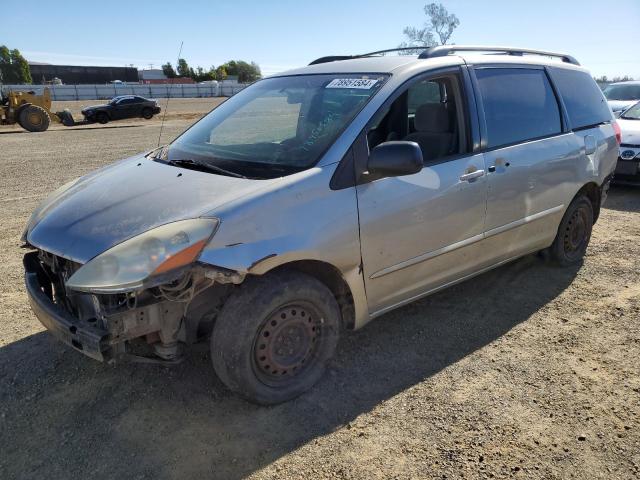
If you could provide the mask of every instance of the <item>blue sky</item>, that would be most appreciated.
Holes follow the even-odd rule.
[[[420,26],[424,21],[423,7],[425,0],[385,0],[351,1],[325,0],[317,2],[287,0],[191,1],[137,0],[126,2],[61,1],[57,2],[34,0],[29,3],[29,15],[19,15],[3,25],[0,42],[21,50],[29,60],[61,64],[97,65],[117,65],[133,64],[141,68],[157,67],[167,61],[175,62],[180,43],[184,41],[183,56],[193,66],[209,67],[232,59],[255,60],[266,75],[305,64],[317,57],[332,54],[349,54],[396,47],[403,39],[403,26]],[[554,0],[507,1],[499,0],[443,0],[444,5],[459,17],[461,23],[451,40],[458,44],[510,45],[562,51],[572,54],[595,75],[631,75],[640,79],[640,0]]]

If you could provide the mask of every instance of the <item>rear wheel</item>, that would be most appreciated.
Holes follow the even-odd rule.
[[[576,264],[582,261],[590,240],[593,224],[594,213],[591,201],[585,196],[579,196],[573,200],[562,219],[554,242],[549,249],[550,258],[561,266],[567,266]]]
[[[150,120],[153,116],[153,110],[150,108],[144,108],[142,111],[142,117],[148,120],[149,118]]]
[[[109,118],[107,114],[104,112],[98,112],[95,116],[96,121],[101,124],[105,124],[109,122]]]
[[[248,279],[226,302],[214,326],[211,342],[211,353],[214,368],[220,379],[232,390],[249,400],[261,404],[275,404],[292,399],[309,389],[318,381],[324,372],[326,363],[333,355],[338,341],[340,329],[340,312],[337,302],[328,288],[316,279],[297,272],[289,272]]]
[[[28,105],[21,110],[19,114],[19,124],[26,130],[33,132],[42,132],[47,130],[50,124],[50,118],[46,110],[36,105]]]

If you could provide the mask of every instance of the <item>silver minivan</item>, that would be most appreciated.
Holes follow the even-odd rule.
[[[124,359],[175,364],[186,346],[209,338],[214,371],[229,388],[255,403],[270,404],[288,400],[307,390],[320,378],[344,330],[359,328],[379,315],[522,256],[541,251],[562,267],[581,262],[606,194],[618,154],[619,131],[600,89],[575,59],[567,55],[512,48],[444,46],[427,49],[418,56],[371,54],[317,59],[309,66],[261,80],[224,102],[167,146],[126,159],[66,184],[50,195],[34,212],[24,234],[26,287],[35,316],[59,339],[91,358],[111,363]]]

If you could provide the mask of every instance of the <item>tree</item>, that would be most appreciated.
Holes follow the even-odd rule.
[[[177,71],[178,76],[183,77],[189,77],[191,72],[190,68],[187,63],[185,59],[181,58],[178,60]]]
[[[255,81],[262,77],[261,71],[259,65],[254,62],[248,62],[240,60],[231,60],[222,65],[216,67],[212,65],[208,71],[199,66],[195,68],[190,67],[185,59],[178,59],[177,72],[173,69],[172,65],[168,62],[162,66],[162,70],[168,78],[181,77],[188,77],[197,82],[209,81],[216,80],[221,81],[225,79],[229,76],[233,76],[237,77],[239,82],[244,83],[250,83]]]
[[[167,63],[161,66],[162,70],[164,74],[167,78],[174,78],[177,76],[175,71],[171,63],[167,61]]]
[[[0,73],[4,82],[10,84],[28,84],[32,83],[32,79],[28,62],[20,53],[18,49],[9,50],[6,46],[2,45],[0,48]]]
[[[4,44],[0,48],[0,77],[2,77],[3,82],[9,83],[13,83],[13,71],[11,65],[11,58],[9,50]]]
[[[415,50],[421,50],[425,47],[430,47],[438,45],[444,45],[448,43],[454,31],[459,25],[459,19],[454,13],[450,14],[444,6],[440,3],[431,3],[424,6],[424,12],[428,19],[421,28],[412,27],[408,26],[404,28],[403,33],[407,39],[399,47],[420,47]],[[407,53],[414,53],[412,51]]]
[[[215,71],[215,79],[219,81],[223,81],[227,76],[227,72],[225,67],[222,65],[218,67],[217,67]]]
[[[29,65],[27,61],[20,53],[18,49],[13,49],[15,50],[11,50],[11,59],[15,69],[18,77],[19,83],[30,84],[32,83],[32,79]]]
[[[231,60],[217,68],[223,69],[226,74],[225,76],[237,76],[239,83],[249,83],[258,80],[262,75],[259,66],[254,62],[248,63],[241,60]]]

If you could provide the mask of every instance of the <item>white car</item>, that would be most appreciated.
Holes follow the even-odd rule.
[[[615,182],[640,185],[640,102],[637,102],[629,108],[623,111],[617,121],[620,127],[622,136],[622,141],[620,145],[620,153],[615,172]]]
[[[609,84],[603,91],[604,94],[614,114],[627,109],[640,100],[640,81],[627,81]]]

